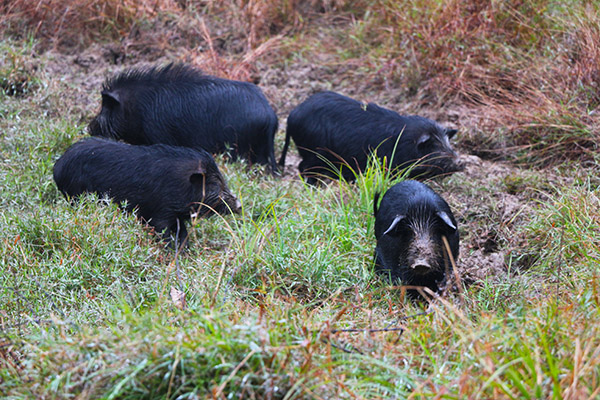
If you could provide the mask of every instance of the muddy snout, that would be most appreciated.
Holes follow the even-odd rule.
[[[469,160],[468,156],[462,155],[457,153],[452,161],[455,166],[455,171],[464,171],[468,164]]]
[[[242,210],[242,205],[238,198],[227,192],[228,193],[222,193],[219,199],[221,204],[218,212],[220,214],[229,214],[227,213],[236,214],[240,214]]]
[[[455,167],[455,171],[462,171],[465,169],[466,165],[465,158],[460,155],[456,155],[453,160]]]

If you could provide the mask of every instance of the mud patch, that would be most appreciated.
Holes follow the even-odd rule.
[[[484,281],[490,278],[500,279],[507,274],[507,267],[505,263],[506,251],[487,252],[483,249],[478,249],[467,255],[462,260],[459,265],[460,274],[463,280],[467,283],[473,283],[477,281]]]

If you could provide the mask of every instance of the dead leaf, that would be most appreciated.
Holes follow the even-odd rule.
[[[176,307],[182,310],[186,307],[185,294],[184,292],[179,290],[174,287],[171,287],[170,291],[170,295],[173,302],[175,306]]]

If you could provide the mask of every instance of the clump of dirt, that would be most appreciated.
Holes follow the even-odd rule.
[[[510,176],[519,175],[523,173],[519,168],[506,164],[484,160],[474,155],[463,155],[462,159],[465,164],[465,170],[441,182],[430,182],[431,186],[442,194],[451,207],[458,221],[461,238],[460,256],[457,264],[460,274],[466,282],[471,283],[484,280],[494,279],[500,281],[506,278],[508,271],[508,265],[513,263],[511,257],[520,247],[524,238],[518,234],[518,227],[527,223],[535,211],[536,203],[526,190],[518,194],[509,193],[504,182]]]

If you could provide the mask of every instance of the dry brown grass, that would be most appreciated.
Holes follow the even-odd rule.
[[[580,86],[584,91],[584,94],[588,96],[587,103],[590,108],[594,108],[600,104],[600,18],[598,12],[591,9],[591,7],[586,8],[588,14],[585,18],[581,17],[575,19],[575,23],[571,30],[566,34],[566,42],[569,46],[563,61],[569,67],[567,77],[567,85],[574,87]]]
[[[161,53],[177,48],[180,59],[195,64],[208,73],[227,78],[259,82],[259,63],[283,64],[298,54],[315,64],[326,65],[331,74],[326,80],[352,85],[357,89],[401,88],[407,98],[415,94],[421,105],[440,110],[450,104],[464,106],[469,114],[481,116],[462,142],[469,150],[532,163],[542,166],[565,160],[591,160],[597,150],[600,120],[593,110],[600,104],[600,7],[591,3],[577,7],[557,5],[546,0],[510,0],[502,2],[485,0],[443,0],[436,2],[421,0],[382,1],[350,0],[313,0],[309,1],[241,0],[214,1],[182,0],[35,0],[16,0],[0,6],[0,30],[23,33],[28,31],[55,47],[72,48],[103,40],[119,40],[120,54]]]
[[[383,4],[377,10],[378,17],[369,25],[380,32],[377,40],[390,49],[386,66],[377,72],[387,74],[387,79],[403,84],[409,93],[418,93],[424,104],[442,107],[449,103],[465,105],[487,125],[481,134],[493,148],[486,149],[492,154],[541,166],[569,160],[592,160],[600,142],[600,119],[593,110],[600,104],[600,33],[597,7],[589,4],[580,8],[562,9],[542,0],[497,2],[481,0],[464,1],[450,0],[434,3],[416,0]],[[472,138],[473,145],[481,147],[482,138]],[[499,140],[493,135],[507,135]]]
[[[29,31],[36,37],[49,40],[57,47],[67,46],[72,47],[87,43],[92,40],[115,39],[128,35],[140,20],[154,16],[160,12],[177,10],[178,6],[174,0],[69,0],[16,0],[9,2],[5,2],[0,8],[1,21],[3,29],[24,34]]]
[[[318,13],[336,13],[342,11],[353,11],[361,14],[367,6],[368,2],[361,0],[311,0],[307,1],[297,0],[284,1],[270,0],[239,0],[235,2],[237,3],[244,14],[247,25],[249,47],[254,47],[253,45],[263,37],[276,33],[287,33],[298,29],[313,16]]]
[[[593,162],[600,140],[600,117],[595,114],[588,114],[585,110],[573,103],[564,103],[558,98],[552,96],[556,93],[545,93],[541,90],[529,89],[527,93],[532,95],[525,100],[515,96],[515,104],[506,104],[490,103],[480,108],[481,112],[485,112],[492,129],[501,127],[508,133],[509,139],[503,148],[495,149],[496,153],[514,161],[542,167],[571,160],[586,162]]]
[[[161,14],[169,14],[174,26],[182,19],[194,18],[199,15],[215,16],[219,22],[235,35],[243,36],[248,48],[256,48],[271,35],[299,28],[314,14],[326,12],[334,12],[356,6],[364,7],[364,1],[350,0],[316,0],[306,1],[294,0],[282,2],[273,0],[231,0],[225,1],[171,0],[16,0],[0,4],[0,30],[23,35],[29,33],[35,37],[47,40],[57,47],[71,47],[88,44],[93,40],[120,39],[131,35],[144,20],[154,19]],[[194,33],[198,33],[197,27],[186,26]]]
[[[223,54],[217,50],[214,39],[204,21],[200,19],[198,24],[206,47],[188,50],[184,56],[184,60],[197,66],[204,71],[209,74],[229,79],[258,82],[258,78],[255,64],[256,60],[277,46],[282,36],[280,35],[275,36],[265,41],[255,48],[251,46],[250,41],[241,55]]]
[[[530,55],[524,55],[514,64],[505,63],[506,69],[501,72],[479,67],[469,69],[469,78],[464,80],[457,93],[475,106],[477,111],[486,117],[491,131],[501,129],[508,133],[508,142],[495,152],[505,157],[541,167],[570,160],[586,162],[594,160],[600,141],[600,116],[595,110],[600,103],[600,32],[597,18],[591,14],[589,19],[575,18],[575,24],[565,27],[565,31],[558,35],[560,42],[553,45],[553,55],[535,51]],[[502,60],[498,60],[495,64],[500,66]]]
[[[304,27],[314,16],[356,8],[363,9],[366,2],[359,0],[313,0],[309,1],[241,0],[216,1],[178,0],[34,0],[18,0],[0,5],[0,32],[19,37],[30,35],[41,41],[44,47],[52,47],[65,51],[81,48],[98,41],[118,42],[115,58],[133,54],[158,54],[177,48],[183,60],[196,64],[208,73],[227,78],[251,81],[258,81],[255,63],[258,59],[275,50],[283,37]]]
[[[205,16],[192,16],[193,22],[188,23],[202,40],[203,46],[189,49],[183,59],[198,66],[207,72],[225,78],[258,82],[259,78],[257,74],[256,61],[277,51],[283,38],[304,29],[307,23],[319,15],[349,10],[354,8],[362,12],[366,6],[364,1],[340,0],[315,0],[307,1],[293,0],[284,2],[273,0],[234,0],[220,2],[214,1],[208,2]],[[219,15],[219,24],[207,24],[205,18],[209,15]]]
[[[420,91],[430,91],[445,100],[461,100],[475,105],[492,96],[501,101],[510,101],[513,93],[526,84],[521,73],[525,66],[520,53],[525,54],[543,45],[547,37],[539,29],[547,29],[544,20],[539,18],[542,8],[523,7],[524,2],[515,0],[503,2],[446,0],[441,2],[429,2],[418,0],[406,0],[398,2],[384,2],[373,11],[377,17],[370,22],[369,29],[379,31],[379,36],[374,40],[381,42],[388,50],[388,67],[383,70],[390,78],[411,86],[417,86]],[[406,69],[413,69],[419,71],[411,73]]]

